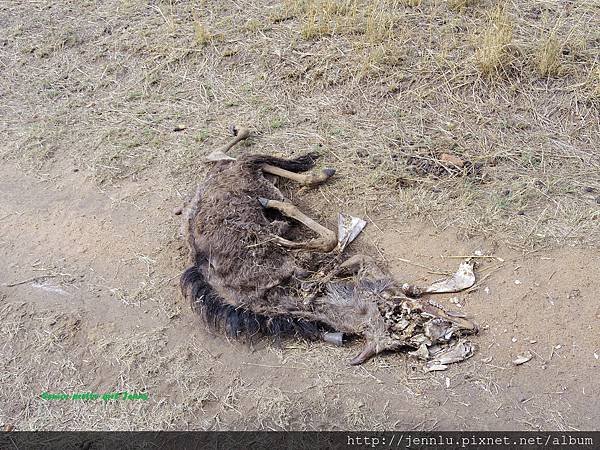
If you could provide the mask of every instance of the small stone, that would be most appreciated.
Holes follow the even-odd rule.
[[[512,361],[514,365],[518,366],[523,364],[531,360],[533,356],[532,356],[531,352],[526,352],[525,354],[519,355]]]
[[[181,215],[183,211],[183,207],[179,206],[179,207],[174,208],[172,212],[173,212],[174,215]]]
[[[517,279],[517,280],[514,281],[515,286],[516,285],[520,285],[521,283],[521,281]]]
[[[516,337],[512,337],[511,341],[514,343],[518,342],[517,341],[517,338]]]
[[[182,131],[188,128],[187,127],[185,124],[177,124],[173,129],[173,131],[178,132],[178,131]]]

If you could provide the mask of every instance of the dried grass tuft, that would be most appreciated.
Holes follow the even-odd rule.
[[[560,75],[561,61],[562,45],[555,35],[552,34],[542,41],[536,53],[536,69],[539,74],[545,77]]]
[[[204,46],[208,44],[212,40],[214,36],[201,21],[196,21],[194,24],[194,34],[196,43],[200,46]]]
[[[486,28],[483,33],[480,45],[476,52],[476,59],[478,67],[484,75],[489,76],[497,74],[506,71],[512,60],[509,48],[513,38],[513,24],[509,15],[507,14],[505,5],[498,5],[491,14]]]

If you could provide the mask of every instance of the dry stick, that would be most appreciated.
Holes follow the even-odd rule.
[[[271,368],[292,369],[299,370],[310,370],[310,368],[299,367],[295,366],[271,365],[257,364],[244,362],[241,364],[252,366]]]
[[[502,264],[489,273],[487,274],[479,280],[472,286],[464,291],[464,293],[468,293],[477,290],[485,280],[491,276],[491,275],[506,265]]]
[[[245,247],[247,248],[252,248],[267,244],[268,243],[276,240],[275,238],[271,238],[264,241],[253,244],[250,244]]]
[[[448,256],[440,255],[441,259],[469,259],[473,258],[488,259],[495,259],[501,262],[502,262],[506,261],[504,259],[496,256],[490,255],[452,255]]]
[[[407,259],[401,258],[397,258],[397,260],[425,269],[430,273],[434,274],[443,275],[451,275],[451,273],[449,272],[442,272],[434,270],[431,268],[414,262]]]
[[[12,287],[24,284],[31,282],[33,282],[47,278],[50,278],[59,276],[59,274],[54,274],[56,275],[46,275],[42,276],[34,277],[21,281],[13,283],[7,284],[4,285],[7,287]]]

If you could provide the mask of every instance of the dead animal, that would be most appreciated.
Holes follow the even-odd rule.
[[[308,217],[286,198],[273,182],[273,176],[291,179],[303,186],[313,187],[325,182],[336,172],[332,169],[312,172],[317,155],[311,153],[290,160],[264,155],[244,155],[236,159],[226,154],[231,147],[249,135],[248,130],[240,129],[234,141],[208,156],[213,165],[185,210],[183,232],[189,251],[189,266],[181,276],[180,285],[183,294],[209,326],[234,337],[265,335],[294,336],[317,339],[340,345],[350,336],[362,336],[366,341],[363,350],[349,362],[354,365],[361,364],[372,356],[386,350],[412,349],[424,360],[432,359],[441,352],[463,344],[462,335],[477,332],[477,326],[462,315],[447,312],[438,304],[406,295],[418,296],[421,290],[408,288],[384,272],[372,258],[362,255],[347,256],[338,244],[336,233]],[[437,362],[443,365],[459,359],[455,357]]]

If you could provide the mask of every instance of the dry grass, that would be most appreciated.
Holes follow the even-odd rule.
[[[194,25],[195,40],[198,44],[202,46],[206,45],[213,39],[213,35],[208,31],[205,25],[198,21]]]
[[[421,5],[422,0],[401,0],[401,3],[406,5],[409,6],[413,7]]]
[[[555,76],[560,74],[561,62],[562,46],[556,36],[551,35],[542,41],[539,49],[536,55],[536,68],[540,75],[547,77],[548,76]]]
[[[488,76],[495,75],[499,73],[506,73],[512,60],[511,56],[510,47],[513,37],[513,25],[511,19],[507,13],[505,5],[498,5],[491,14],[488,22],[481,38],[481,43],[476,53],[476,58],[478,66],[484,75]]]
[[[480,2],[478,1],[480,0],[448,0],[448,5],[450,9],[461,11],[468,7],[470,7],[475,5]]]
[[[86,42],[71,24],[55,25],[50,15],[44,28],[7,27],[4,32],[22,63],[31,64],[30,72],[21,72],[18,65],[7,66],[5,79],[17,84],[29,83],[41,93],[41,98],[6,89],[4,116],[17,118],[38,104],[37,119],[20,126],[15,118],[5,125],[6,157],[24,157],[32,167],[41,169],[58,160],[85,168],[100,184],[142,179],[156,174],[172,176],[174,185],[191,183],[189,174],[197,174],[198,157],[222,141],[228,124],[233,121],[254,126],[260,148],[285,154],[320,145],[327,164],[337,165],[341,177],[327,192],[338,205],[353,204],[372,215],[385,214],[385,205],[406,201],[406,215],[424,218],[434,216],[439,227],[458,227],[467,234],[502,231],[525,246],[550,239],[554,242],[593,240],[597,208],[593,194],[600,186],[586,174],[598,167],[599,158],[591,149],[597,141],[598,62],[593,40],[594,8],[582,1],[571,6],[567,17],[555,6],[542,7],[529,2],[506,5],[487,2],[422,3],[417,9],[401,1],[307,0],[267,8],[246,4],[243,16],[236,15],[237,9],[210,3],[200,10],[184,4],[149,8],[131,1],[121,17],[90,25],[88,34],[97,34],[99,55],[114,53],[124,57],[95,60],[77,56]],[[434,158],[443,150],[483,165],[484,182],[458,176],[437,180],[412,174],[405,165],[408,157]],[[189,127],[183,133],[171,131],[180,122]],[[358,182],[344,177],[356,172],[363,174]],[[54,42],[39,55],[38,43]],[[540,77],[551,78],[550,84],[538,85]],[[71,55],[70,64],[62,64],[62,55]]]

